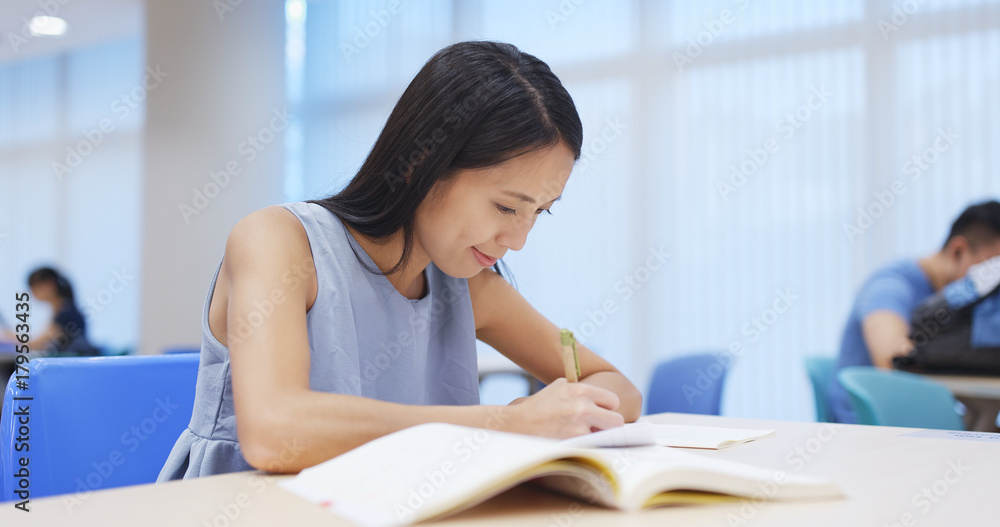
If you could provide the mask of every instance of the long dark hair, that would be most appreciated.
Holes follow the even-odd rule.
[[[497,165],[514,157],[563,142],[579,160],[583,138],[582,125],[571,96],[544,62],[510,44],[486,41],[467,41],[453,44],[436,53],[419,71],[397,102],[378,138],[358,172],[343,190],[325,199],[306,201],[321,205],[364,236],[377,241],[384,241],[402,228],[404,235],[404,245],[400,260],[383,274],[390,274],[405,266],[412,254],[414,213],[436,182],[451,182],[456,170],[482,168]],[[379,269],[369,269],[355,249],[355,255],[370,272],[381,273]],[[502,276],[499,262],[493,267]]]
[[[40,282],[51,281],[55,283],[57,296],[73,305],[75,302],[73,288],[67,279],[55,269],[50,267],[41,267],[36,269],[29,274],[28,281],[29,288]]]

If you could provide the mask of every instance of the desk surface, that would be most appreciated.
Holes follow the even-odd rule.
[[[1000,443],[902,436],[917,429],[740,419],[663,413],[652,418],[656,422],[752,428],[776,428],[776,436],[718,451],[689,450],[698,455],[737,460],[790,473],[818,475],[832,478],[842,486],[846,499],[802,502],[745,502],[719,505],[664,508],[630,514],[594,507],[536,489],[518,487],[464,512],[436,523],[458,526],[473,525],[563,526],[650,525],[757,525],[764,526],[837,525],[975,525],[995,522],[1000,513],[998,476],[1000,472]],[[118,525],[190,525],[194,526],[349,525],[346,521],[285,491],[274,483],[290,476],[274,476],[245,472],[184,481],[112,489],[81,495],[76,501],[65,495],[31,500],[32,513],[16,511],[10,502],[0,504],[0,524],[99,526]]]
[[[953,375],[932,375],[924,374],[927,378],[944,385],[957,396],[973,397],[991,399],[1000,399],[1000,376],[975,376]]]

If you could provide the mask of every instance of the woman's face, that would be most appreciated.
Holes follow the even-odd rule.
[[[450,276],[468,278],[491,266],[509,250],[521,250],[539,214],[543,214],[562,193],[574,164],[573,153],[561,142],[555,146],[516,157],[494,167],[459,171],[451,181],[443,186],[436,184],[416,212],[414,229],[417,244],[438,268]]]
[[[34,299],[50,303],[52,303],[56,296],[56,289],[55,282],[50,280],[41,280],[30,286],[31,294]]]

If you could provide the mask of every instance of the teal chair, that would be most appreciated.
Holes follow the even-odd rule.
[[[832,381],[835,373],[837,360],[835,357],[815,356],[804,359],[805,365],[813,390],[816,414],[816,418],[818,422],[833,422],[832,414],[827,397],[827,388]]]
[[[8,381],[0,422],[0,501],[23,500],[20,489],[30,482],[30,498],[71,493],[77,496],[93,490],[154,482],[177,438],[189,423],[192,414],[199,358],[197,354],[151,356],[38,358],[30,361],[28,377],[19,385],[14,375]],[[18,477],[22,457],[27,459],[29,478]],[[26,430],[28,440],[19,439]]]
[[[919,375],[898,371],[887,371],[872,367],[847,367],[839,372],[838,379],[848,393],[860,424],[956,430],[965,430],[962,419],[957,410],[958,403],[949,390],[943,386],[929,381]]]

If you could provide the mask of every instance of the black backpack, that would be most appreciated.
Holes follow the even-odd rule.
[[[1000,375],[1000,347],[974,347],[972,343],[973,322],[976,309],[1000,307],[1000,285],[989,293],[958,306],[949,304],[943,291],[936,293],[917,307],[912,314],[910,339],[916,346],[908,355],[893,358],[893,368],[920,373],[962,374],[973,375]],[[987,299],[991,299],[990,305],[982,305]]]

